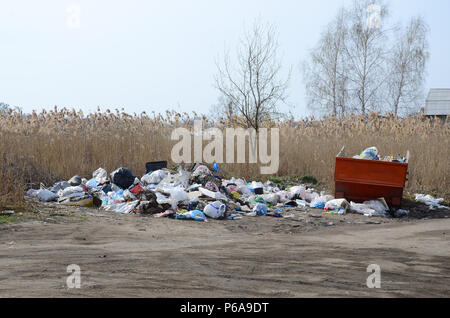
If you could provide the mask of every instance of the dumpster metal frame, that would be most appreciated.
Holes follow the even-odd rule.
[[[336,158],[335,173],[334,177],[335,181],[335,198],[344,198],[348,200],[359,203],[370,200],[374,200],[383,197],[390,207],[400,207],[403,195],[404,188],[407,180],[409,159],[409,151],[407,151],[406,158],[406,163],[400,163],[372,160],[345,158],[345,145]]]

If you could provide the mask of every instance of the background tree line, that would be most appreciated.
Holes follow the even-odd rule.
[[[388,24],[388,6],[381,0],[355,0],[351,6],[341,8],[330,23],[324,29],[317,44],[303,63],[301,67],[306,90],[308,107],[322,114],[331,114],[341,118],[351,113],[365,115],[371,112],[390,112],[396,115],[404,115],[418,110],[424,99],[423,89],[426,66],[429,57],[427,36],[429,28],[421,17],[411,18],[405,27],[400,24]],[[276,29],[272,25],[255,22],[251,30],[247,31],[239,43],[235,60],[231,62],[228,51],[223,57],[223,61],[217,62],[217,73],[214,83],[220,94],[219,104],[214,107],[214,111],[220,118],[241,126],[258,129],[265,120],[282,116],[278,110],[280,103],[286,102],[290,75],[283,77],[281,72],[282,64],[277,54],[279,46]]]

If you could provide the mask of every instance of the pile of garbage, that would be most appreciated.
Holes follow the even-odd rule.
[[[205,221],[209,218],[216,219],[239,219],[245,216],[254,216],[293,217],[286,214],[286,208],[307,207],[321,209],[330,214],[345,214],[350,211],[370,216],[388,216],[389,209],[383,198],[359,204],[342,199],[335,199],[332,195],[316,192],[304,184],[288,188],[280,187],[270,181],[264,183],[256,181],[248,182],[244,179],[231,178],[227,180],[220,176],[220,167],[215,163],[211,169],[201,164],[194,164],[191,169],[183,169],[173,170],[165,168],[149,172],[139,179],[127,168],[119,168],[109,175],[105,169],[100,168],[93,172],[92,178],[88,180],[78,175],[67,181],[56,182],[50,189],[42,185],[40,190],[30,189],[25,195],[47,202],[56,202],[60,204],[89,207],[96,207],[112,212],[150,214],[156,217],[169,217],[175,219]]]

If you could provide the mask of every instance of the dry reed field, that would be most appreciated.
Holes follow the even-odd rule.
[[[170,160],[171,149],[176,142],[170,139],[171,133],[175,127],[192,128],[193,119],[197,114],[184,114],[168,111],[164,114],[127,114],[118,110],[93,113],[86,115],[79,111],[64,109],[59,110],[55,107],[53,111],[27,114],[15,110],[0,116],[0,208],[10,205],[22,206],[24,191],[31,186],[38,187],[40,182],[50,186],[53,182],[67,179],[76,174],[89,177],[96,168],[103,167],[110,171],[122,166],[130,168],[137,175],[145,174],[145,161]],[[280,166],[277,176],[294,176],[313,175],[332,191],[335,156],[344,144],[347,156],[352,156],[371,146],[376,146],[382,155],[404,155],[410,149],[409,179],[406,190],[411,193],[419,192],[436,195],[450,199],[450,123],[418,116],[399,119],[392,116],[382,117],[374,113],[365,118],[352,115],[340,121],[333,117],[325,117],[319,120],[308,118],[300,121],[288,120],[266,123],[266,127],[280,127]],[[268,176],[259,175],[259,165],[239,164],[222,164],[222,168],[227,174],[252,180],[260,179],[265,180]],[[217,126],[222,129],[230,124],[225,122],[217,122]],[[213,125],[213,121],[204,117],[206,125]]]

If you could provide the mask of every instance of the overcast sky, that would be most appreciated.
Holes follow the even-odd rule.
[[[304,86],[299,68],[301,61],[307,57],[308,52],[317,42],[323,28],[343,4],[350,4],[350,0],[129,0],[38,0],[0,0],[0,102],[22,107],[27,112],[33,109],[51,108],[55,105],[92,111],[100,106],[102,110],[123,107],[128,113],[172,109],[180,111],[197,111],[207,113],[217,101],[218,94],[213,85],[213,77],[216,71],[215,61],[225,48],[234,48],[245,26],[249,26],[257,18],[275,25],[280,35],[280,52],[285,71],[292,66],[289,103],[296,106],[292,110],[297,117],[307,115]],[[430,58],[426,87],[450,87],[450,0],[390,0],[391,21],[403,20],[416,15],[422,15],[430,26]],[[79,19],[73,18],[79,8]]]

